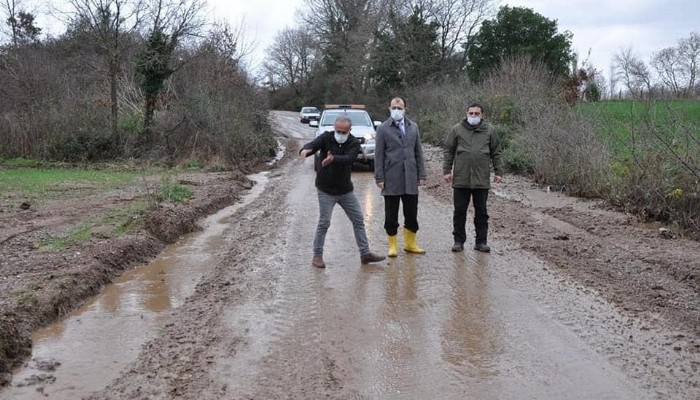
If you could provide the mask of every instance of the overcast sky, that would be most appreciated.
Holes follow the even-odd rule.
[[[566,29],[573,33],[572,47],[584,60],[590,48],[590,62],[607,76],[612,57],[619,50],[630,46],[648,63],[653,52],[676,44],[677,40],[688,35],[693,30],[700,32],[700,0],[501,0],[498,4],[532,8],[536,12],[548,18],[557,20],[560,33]],[[296,26],[296,10],[305,4],[305,0],[208,0],[218,19],[226,20],[233,26],[244,24],[246,41],[256,44],[251,63],[258,64],[264,59],[266,48],[273,42],[276,32],[282,28]]]

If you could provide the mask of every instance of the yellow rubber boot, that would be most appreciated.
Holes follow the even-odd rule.
[[[389,247],[388,253],[388,257],[397,257],[398,255],[398,250],[397,235],[393,235],[388,237]]]
[[[416,233],[404,228],[404,232],[405,246],[404,250],[409,253],[424,254],[425,250],[421,248],[417,245],[416,238]]]

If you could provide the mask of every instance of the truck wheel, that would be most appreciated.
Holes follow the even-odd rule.
[[[375,170],[375,164],[373,160],[372,161],[368,161],[368,166],[370,170],[370,171],[374,172]]]

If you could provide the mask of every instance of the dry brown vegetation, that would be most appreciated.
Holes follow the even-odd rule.
[[[145,79],[137,67],[149,45],[148,38],[135,30],[119,37],[118,68],[114,68],[105,57],[103,44],[96,40],[89,23],[79,19],[72,24],[66,33],[56,38],[19,45],[7,45],[0,48],[0,158],[22,157],[43,160],[82,162],[129,159],[134,157],[171,164],[183,164],[189,162],[217,164],[222,167],[234,166],[268,157],[276,145],[269,128],[266,99],[240,64],[239,39],[227,26],[215,26],[208,34],[201,32],[199,39],[178,42],[166,67],[171,74],[165,79],[156,99],[152,127],[145,129],[146,113],[149,107],[143,84]],[[141,147],[144,132],[150,133],[147,149]],[[113,77],[117,91],[113,99],[111,87]],[[116,101],[116,121],[113,107]]]
[[[510,170],[528,174],[541,184],[578,196],[604,198],[612,205],[636,214],[643,220],[658,220],[674,228],[674,234],[700,235],[700,158],[700,132],[690,113],[683,116],[668,105],[646,103],[638,106],[638,112],[619,117],[622,121],[614,119],[609,113],[570,106],[563,98],[559,82],[553,81],[545,70],[525,59],[515,59],[504,63],[500,70],[478,85],[465,82],[455,85],[429,85],[410,92],[412,110],[426,141],[441,144],[445,134],[451,126],[464,118],[465,107],[476,100],[485,107],[486,115],[504,144],[504,158]],[[597,107],[608,107],[603,102]]]

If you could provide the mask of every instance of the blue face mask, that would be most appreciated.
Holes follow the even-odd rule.
[[[335,131],[334,136],[335,140],[340,144],[342,144],[346,142],[349,136],[349,134],[340,134],[336,132]]]
[[[395,120],[395,121],[399,121],[403,119],[404,117],[405,112],[404,110],[396,109],[390,109],[391,118]]]

